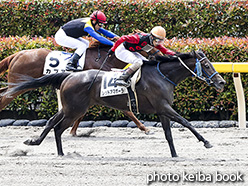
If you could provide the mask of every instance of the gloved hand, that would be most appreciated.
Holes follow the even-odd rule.
[[[113,38],[113,42],[115,42],[121,37],[117,36]]]
[[[111,49],[110,49],[107,54],[110,58],[114,53]]]

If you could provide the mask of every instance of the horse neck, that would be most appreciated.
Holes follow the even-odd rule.
[[[176,84],[180,83],[182,81],[188,77],[192,76],[192,74],[186,67],[181,64],[179,60],[177,61],[175,61],[167,63],[161,63],[160,66],[160,71],[168,78],[173,82]],[[194,71],[195,65],[195,59],[193,58],[189,58],[191,59],[187,59],[183,60],[184,63],[193,71]]]

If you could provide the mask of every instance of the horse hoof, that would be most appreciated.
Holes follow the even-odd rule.
[[[77,134],[71,134],[72,137],[78,137]]]
[[[64,153],[63,152],[59,152],[58,155],[59,157],[63,157],[64,155]]]
[[[37,141],[33,139],[29,139],[23,142],[25,145],[40,145],[36,142]]]
[[[213,147],[207,140],[204,144],[205,147],[208,148],[212,148]]]
[[[148,135],[153,135],[155,133],[149,129],[146,131],[145,130],[145,134]]]

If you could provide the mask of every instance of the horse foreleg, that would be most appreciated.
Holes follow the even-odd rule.
[[[146,135],[151,134],[151,133],[150,129],[146,128],[135,116],[133,113],[134,112],[128,111],[123,111],[123,113],[129,117],[137,126],[140,130],[145,132]]]
[[[166,112],[163,114],[165,115],[172,120],[177,122],[181,124],[185,127],[189,129],[196,137],[198,140],[203,142],[205,147],[207,148],[211,148],[212,146],[207,140],[202,137],[204,136],[201,136],[187,120],[181,116],[168,104],[166,104],[164,109]]]
[[[203,142],[205,147],[207,148],[211,148],[212,146],[209,141],[208,141],[196,131],[192,125],[184,118],[180,116],[181,117],[175,118],[174,122],[175,121],[182,124],[183,126],[187,128],[195,135],[198,140]]]
[[[162,125],[165,135],[166,139],[168,142],[171,153],[171,156],[174,157],[178,157],[175,149],[172,136],[171,131],[170,123],[170,119],[166,117],[163,115],[159,115]]]
[[[73,136],[77,136],[76,132],[81,120],[83,119],[84,115],[82,116],[76,121],[75,122],[73,125],[72,130],[71,128],[70,134]]]

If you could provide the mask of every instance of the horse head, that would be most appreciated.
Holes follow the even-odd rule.
[[[220,92],[224,90],[224,86],[226,83],[224,79],[221,76],[215,69],[212,64],[209,60],[201,50],[185,53],[177,53],[176,56],[158,56],[156,57],[156,61],[149,61],[150,64],[156,64],[157,62],[157,69],[164,79],[166,79],[174,85],[176,86],[179,82],[186,78],[185,76],[189,76],[192,75],[203,81],[204,81],[209,85],[210,85],[214,86],[216,90]],[[160,63],[162,64],[164,63],[163,67],[161,67],[162,70],[160,71]],[[175,73],[177,70],[180,71],[180,75],[179,73]],[[179,70],[178,66],[182,66]],[[164,73],[168,75],[166,75],[162,74]]]
[[[198,51],[194,51],[194,53],[196,60],[196,65],[195,69],[196,73],[196,76],[201,79],[208,83],[210,85],[214,86],[217,91],[222,92],[226,83],[226,82],[222,77],[215,69],[212,64],[203,52],[202,50],[196,50]]]

